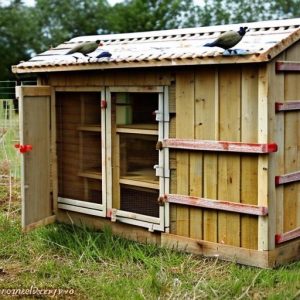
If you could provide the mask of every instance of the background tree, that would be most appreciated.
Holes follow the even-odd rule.
[[[106,0],[36,0],[35,7],[27,7],[22,0],[11,0],[8,5],[0,4],[0,80],[14,78],[10,71],[11,65],[16,64],[21,60],[27,60],[33,55],[48,49],[76,36],[106,33],[115,33],[170,29],[177,28],[245,22],[273,19],[300,17],[300,0],[254,0],[250,1],[242,0],[206,0],[200,5],[195,5],[193,0],[126,0],[111,7]]]
[[[37,46],[36,41],[37,41],[35,33],[37,24],[33,18],[32,20],[31,10],[27,7],[23,5],[22,1],[14,1],[8,6],[0,7],[0,74],[0,80],[8,79],[12,76],[10,70],[12,64],[16,64],[21,60],[25,60],[30,58],[31,54]]]
[[[194,18],[193,10],[194,8],[193,1],[189,0],[188,1],[172,0],[126,0],[123,2],[119,3],[114,6],[109,15],[108,29],[113,32],[132,32],[156,30],[171,29],[189,26],[189,25],[193,24]]]
[[[40,49],[45,49],[63,42],[75,36],[88,35],[93,35],[105,32],[107,32],[107,15],[109,10],[109,6],[106,0],[51,0],[53,1],[45,0],[36,0],[36,3],[34,11],[34,17],[38,22],[39,35],[41,39]]]
[[[196,24],[199,26],[203,26],[234,23],[247,22],[266,20],[300,17],[300,0],[273,0],[269,1],[261,0],[254,0],[250,1],[242,0],[238,1],[234,0],[204,0],[203,5],[196,7]]]

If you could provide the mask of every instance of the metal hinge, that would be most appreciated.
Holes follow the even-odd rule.
[[[154,113],[156,117],[155,116],[156,121],[161,122],[164,120],[164,115],[162,111],[156,110],[155,109]]]
[[[164,177],[164,171],[163,167],[162,167],[158,165],[154,165],[153,167],[155,170],[155,175],[158,177]]]

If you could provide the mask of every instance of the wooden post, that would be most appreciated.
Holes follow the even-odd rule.
[[[258,143],[268,143],[268,80],[267,65],[263,64],[259,69],[258,84]],[[260,155],[258,159],[258,205],[261,206],[265,206],[269,208],[270,203],[268,197],[268,182],[269,178],[268,174],[269,162],[269,157],[264,155]],[[268,227],[268,216],[261,216],[258,220],[258,250],[269,250]]]

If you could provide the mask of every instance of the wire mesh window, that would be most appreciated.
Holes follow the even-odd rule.
[[[153,167],[158,163],[158,152],[156,149],[157,136],[146,135],[136,134],[120,134],[120,169],[121,177],[129,176],[134,177],[140,177],[140,180],[146,179],[155,181],[159,179],[155,175],[155,171]]]
[[[157,190],[142,188],[125,185],[121,185],[121,210],[155,217],[159,217],[159,205],[157,200],[159,196],[159,191]]]
[[[101,180],[101,166],[102,160],[101,155],[101,133],[99,130],[93,131],[93,124],[100,128],[101,119],[100,94],[93,92],[80,93],[70,92],[60,92],[56,94],[57,146],[58,168],[58,193],[60,197],[98,203],[102,203]]]

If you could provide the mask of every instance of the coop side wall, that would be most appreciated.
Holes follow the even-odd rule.
[[[259,142],[258,128],[259,124],[259,67],[255,65],[242,65],[228,66],[208,66],[176,72],[176,87],[174,93],[175,98],[170,97],[171,107],[176,107],[176,113],[171,119],[172,137],[188,139],[255,143]],[[259,169],[259,155],[243,153],[223,153],[211,151],[195,151],[171,150],[171,193],[207,198],[213,200],[221,200],[258,205]],[[259,217],[250,215],[210,209],[206,209],[174,204],[171,207],[171,233],[186,237],[251,249],[258,249],[258,221]]]
[[[276,157],[272,163],[274,170],[272,170],[272,178],[275,182],[274,194],[276,199],[276,221],[274,225],[277,239],[276,249],[280,249],[284,245],[291,249],[295,248],[294,258],[300,258],[300,241],[299,237],[300,227],[300,183],[299,179],[300,169],[300,110],[299,109],[288,110],[275,112],[270,114],[270,135],[277,139],[279,150]],[[274,108],[276,102],[285,104],[300,101],[300,73],[287,71],[283,72],[274,72],[277,60],[295,62],[300,62],[300,41],[286,50],[281,56],[275,59],[269,67],[270,81],[270,93],[273,100],[272,104]],[[281,182],[287,178],[291,179],[291,182]]]

